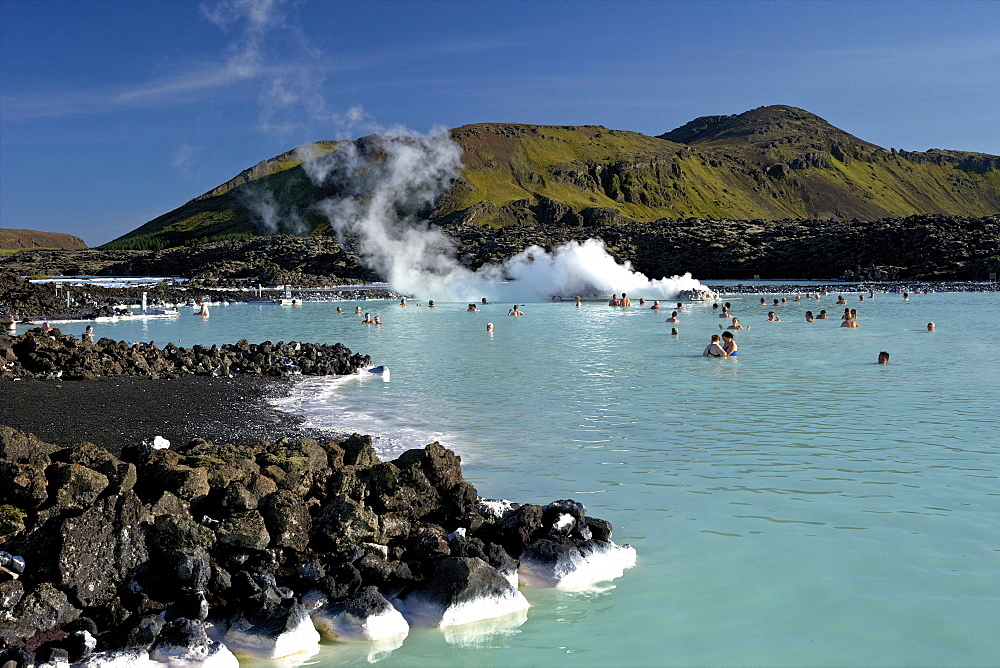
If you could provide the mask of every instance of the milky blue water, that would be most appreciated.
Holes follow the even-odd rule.
[[[781,322],[768,322],[758,296],[726,296],[748,331],[736,332],[740,355],[732,360],[704,359],[700,353],[722,320],[705,304],[689,304],[673,337],[664,311],[614,309],[601,304],[527,304],[523,318],[508,317],[506,302],[465,313],[465,304],[402,307],[390,302],[360,302],[364,310],[382,316],[382,327],[362,325],[350,301],[339,316],[332,305],[215,307],[209,320],[184,315],[179,320],[98,324],[97,336],[188,345],[250,340],[341,342],[391,368],[390,381],[371,376],[304,381],[284,407],[305,415],[312,425],[376,434],[384,458],[438,439],[462,455],[465,473],[483,496],[541,503],[569,497],[586,503],[589,514],[612,521],[617,542],[635,546],[639,563],[601,591],[524,590],[532,606],[526,618],[489,628],[413,631],[395,652],[359,646],[329,647],[309,661],[327,665],[373,661],[391,665],[987,665],[1000,663],[1000,368],[994,343],[1000,319],[1000,295],[991,292],[922,295],[879,294],[875,300],[848,295],[848,305],[859,310],[860,329],[841,328],[836,296],[778,307]],[[832,319],[806,324],[803,313],[826,308]],[[874,364],[880,350],[892,353],[888,367]]]

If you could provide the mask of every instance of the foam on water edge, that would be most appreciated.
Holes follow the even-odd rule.
[[[295,383],[287,396],[268,399],[269,403],[277,409],[301,417],[305,428],[337,433],[350,433],[355,432],[372,436],[374,449],[382,461],[389,461],[409,449],[421,448],[434,441],[446,443],[448,439],[445,433],[406,426],[353,405],[349,407],[346,398],[348,390],[358,383],[383,382],[382,377],[372,374],[363,373],[354,375],[303,378]]]
[[[444,606],[436,602],[429,601],[418,595],[411,595],[405,600],[394,599],[392,603],[413,627],[444,627],[462,625],[498,617],[502,617],[522,610],[526,610],[531,606],[522,593],[512,588],[503,594],[492,596],[484,596],[456,604]]]
[[[521,609],[514,612],[501,616],[461,625],[444,627],[441,630],[446,642],[452,645],[475,648],[497,646],[497,640],[517,634],[517,629],[528,620],[528,609]]]
[[[606,542],[591,542],[583,553],[568,559],[561,558],[553,562],[541,561],[526,555],[522,556],[518,571],[521,584],[530,587],[555,587],[561,589],[580,591],[594,588],[598,583],[606,582],[622,576],[625,569],[635,566],[637,555],[635,549],[628,545],[620,546],[610,541]]]

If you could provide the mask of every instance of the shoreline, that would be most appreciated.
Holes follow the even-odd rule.
[[[284,437],[327,439],[344,436],[340,432],[303,428],[304,418],[271,406],[269,399],[287,396],[296,380],[245,375],[229,378],[185,376],[173,379],[157,379],[139,376],[106,376],[87,381],[74,380],[58,381],[31,379],[3,382],[4,399],[0,404],[0,423],[24,432],[33,433],[42,441],[64,446],[91,441],[117,455],[128,445],[135,445],[159,435],[176,444],[185,444],[197,438],[243,446]]]

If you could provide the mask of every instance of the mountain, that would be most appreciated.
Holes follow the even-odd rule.
[[[981,216],[1000,213],[1000,157],[979,153],[932,149],[925,152],[888,150],[844,132],[814,114],[789,106],[767,106],[731,116],[705,116],[656,137],[598,126],[547,126],[511,123],[481,123],[455,128],[450,134],[463,150],[463,171],[432,209],[422,212],[433,224],[502,227],[519,224],[574,227],[695,218],[774,221],[789,219],[871,220],[926,214]],[[345,148],[349,142],[323,141],[263,161],[203,195],[111,242],[105,248],[161,248],[203,241],[291,231],[323,234],[330,225],[316,205],[341,191],[336,182],[318,189],[309,179],[302,163]],[[377,158],[379,140],[370,136],[353,142],[360,155]]]
[[[0,250],[17,251],[29,249],[53,249],[74,250],[87,249],[86,243],[81,238],[68,234],[19,229],[8,229],[0,228]]]

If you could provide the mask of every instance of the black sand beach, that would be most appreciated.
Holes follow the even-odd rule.
[[[315,432],[300,429],[301,419],[271,407],[266,398],[287,395],[294,381],[250,376],[219,378],[189,376],[168,380],[130,377],[102,377],[92,381],[51,381],[31,380],[9,381],[0,384],[0,423],[34,434],[43,441],[59,445],[90,441],[118,454],[123,446],[160,435],[174,443],[185,443],[196,437],[242,445],[283,437],[317,436]]]

